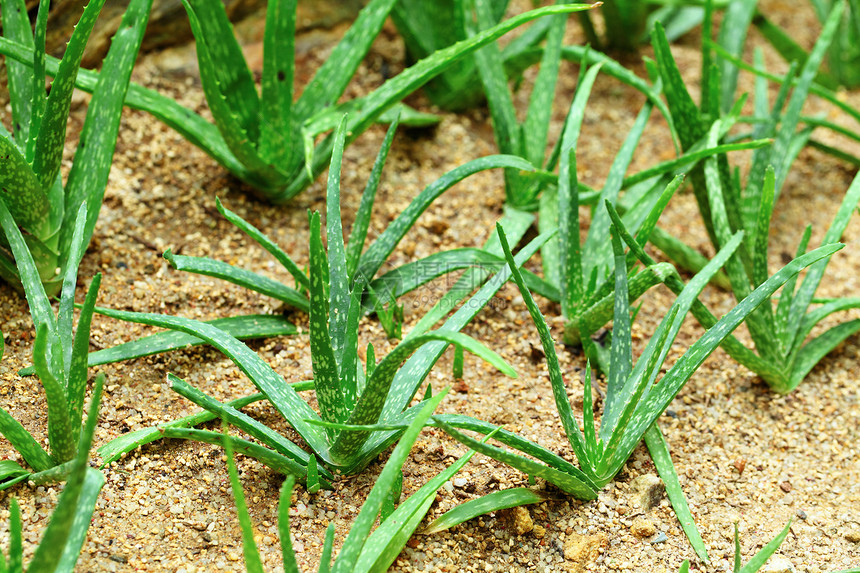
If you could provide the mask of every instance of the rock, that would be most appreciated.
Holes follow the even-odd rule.
[[[638,502],[640,507],[645,510],[649,510],[657,506],[661,501],[664,489],[664,485],[661,479],[653,474],[643,474],[632,480],[630,484],[631,490],[634,496],[634,500]]]
[[[860,543],[860,529],[852,529],[844,533],[844,538],[848,541],[852,543]]]
[[[546,531],[545,527],[539,525],[535,525],[533,530],[532,533],[535,538],[539,539],[543,539],[546,535]]]
[[[535,526],[530,514],[527,508],[522,506],[512,508],[511,516],[511,520],[515,534],[520,535],[531,532]]]
[[[790,561],[784,557],[780,556],[774,556],[766,562],[764,566],[760,569],[760,573],[794,573],[795,569]]]
[[[571,562],[567,564],[567,568],[574,573],[579,573],[585,570],[588,565],[596,561],[601,552],[601,549],[608,545],[608,538],[605,534],[585,535],[581,535],[573,533],[567,536],[563,550],[565,559]]]
[[[656,533],[656,527],[650,520],[640,517],[635,519],[634,520],[630,529],[632,534],[637,537],[642,538],[650,537]]]

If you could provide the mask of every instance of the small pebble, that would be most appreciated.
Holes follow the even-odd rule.
[[[633,493],[641,508],[647,510],[651,509],[658,506],[662,498],[664,487],[662,480],[654,474],[643,474],[631,481],[630,486]]]
[[[668,539],[668,538],[664,532],[659,532],[656,537],[652,540],[651,541],[652,544],[665,543]]]
[[[640,517],[633,520],[630,530],[633,535],[640,538],[645,538],[650,537],[656,533],[656,527],[650,520]]]
[[[760,573],[794,573],[795,569],[790,561],[784,557],[780,556],[774,556],[760,569]]]
[[[808,517],[806,513],[806,512],[801,509],[797,509],[795,513],[796,516],[800,519],[805,521]]]
[[[844,534],[844,538],[848,541],[852,543],[860,543],[860,529],[851,529]]]
[[[464,478],[455,478],[453,481],[453,485],[458,488],[462,488],[467,484],[467,480]]]
[[[514,531],[516,535],[522,535],[531,532],[535,526],[528,509],[523,506],[519,506],[512,509],[511,517]]]

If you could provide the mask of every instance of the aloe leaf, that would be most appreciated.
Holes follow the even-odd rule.
[[[12,498],[9,505],[10,520],[9,527],[9,550],[8,573],[22,573],[23,569],[22,523],[20,509],[19,505],[16,499]],[[0,558],[2,558],[2,552],[0,552]]]
[[[254,537],[254,532],[238,473],[234,456],[233,440],[229,434],[229,426],[225,420],[222,424],[222,442],[227,460],[228,473],[241,532],[246,572],[251,573],[263,573],[261,558]]]
[[[328,326],[325,336],[330,339],[331,348],[334,354],[334,374],[339,377],[344,355],[347,335],[346,329],[350,306],[350,292],[340,206],[341,169],[346,131],[347,117],[344,116],[335,132],[334,143],[328,175],[326,203],[326,233],[329,271],[327,285],[321,282],[317,283],[317,288],[323,287],[320,292],[328,292]],[[345,410],[335,414],[335,420],[344,421],[346,414]],[[312,277],[312,285],[315,280],[320,281],[320,276]],[[337,395],[342,396],[341,388],[336,388]],[[311,314],[315,313],[317,309],[312,307]],[[314,304],[319,304],[318,298]]]
[[[54,571],[58,573],[70,573],[74,570],[87,534],[98,499],[99,494],[105,482],[104,474],[93,468],[87,468],[82,491],[78,500],[77,509],[74,520],[70,528],[69,536],[64,547],[59,563]]]
[[[274,298],[305,312],[309,311],[309,303],[307,298],[298,291],[277,281],[250,271],[235,267],[227,263],[206,257],[195,257],[173,254],[171,250],[167,250],[163,256],[171,265],[174,269],[217,278]]]
[[[427,420],[447,393],[447,389],[443,391],[428,400],[405,431],[371,490],[352,526],[332,569],[333,573],[341,573],[351,571],[360,556],[390,488],[394,483],[413,445]]]
[[[289,164],[292,158],[292,146],[289,141],[292,130],[292,114],[295,48],[296,0],[269,2],[266,12],[266,26],[263,39],[263,58],[260,136],[260,154],[273,163]]]
[[[33,351],[35,369],[45,392],[48,411],[48,432],[52,455],[59,463],[71,460],[75,454],[75,439],[76,433],[73,429],[69,413],[69,398],[66,390],[49,365],[50,353],[48,346],[48,330],[43,324],[37,330]]]
[[[283,565],[285,573],[299,573],[299,570],[292,544],[290,536],[289,511],[290,503],[295,483],[295,477],[288,474],[281,487],[279,496],[278,515],[278,525]]]
[[[740,569],[740,573],[755,573],[761,569],[769,558],[775,553],[790,531],[791,521],[789,521],[782,531],[772,540],[765,545],[760,551],[756,553],[750,561]]]
[[[574,417],[568,400],[566,388],[561,373],[561,369],[554,346],[554,342],[548,327],[534,300],[525,285],[520,272],[510,251],[505,234],[501,226],[497,226],[498,235],[513,277],[527,306],[530,315],[538,331],[546,359],[549,376],[558,413],[565,432],[579,460],[585,459],[586,449],[583,435]]]
[[[671,173],[678,175],[682,169],[687,170],[703,159],[735,151],[760,149],[773,143],[771,139],[758,139],[752,141],[722,144],[702,149],[690,150],[679,157],[662,162],[650,168],[645,169],[624,178],[621,189],[626,189],[636,184],[660,175]]]
[[[168,374],[168,382],[172,390],[201,407],[248,434],[279,453],[292,459],[304,466],[308,466],[310,455],[280,434],[228,404],[223,404],[172,374]],[[334,478],[327,470],[323,469],[323,473],[329,479]]]
[[[57,327],[63,354],[63,371],[70,376],[73,351],[72,335],[73,329],[73,311],[78,271],[85,249],[83,234],[86,217],[86,204],[80,204],[74,223],[74,232],[68,259],[69,263],[64,272],[59,307],[57,315]],[[89,340],[83,352],[85,357],[88,348]]]
[[[402,364],[410,355],[427,342],[440,341],[459,346],[484,360],[508,376],[516,378],[517,374],[499,355],[469,336],[456,332],[438,330],[425,334],[406,338],[376,366],[348,420],[349,425],[360,425],[379,421],[388,395],[391,391],[394,378]],[[346,464],[352,463],[351,459],[369,436],[368,431],[340,433],[331,448],[332,458]]]
[[[124,434],[99,447],[97,452],[102,459],[102,468],[119,459],[124,454],[134,450],[143,445],[162,438],[161,429],[175,427],[189,427],[213,420],[218,417],[215,414],[205,410],[155,427],[146,428]],[[225,403],[225,405],[239,410],[246,405],[266,399],[263,394],[257,393]]]
[[[367,181],[346,247],[347,271],[349,278],[354,279],[366,240],[376,194],[381,180],[381,175],[400,120],[399,114],[390,125],[376,158],[372,169]],[[369,282],[374,277],[366,277]]]
[[[680,524],[696,554],[705,564],[710,562],[706,548],[694,520],[680,485],[677,473],[675,470],[667,444],[658,424],[654,423],[644,434],[645,441],[652,459],[665,486],[667,494]]]
[[[28,163],[32,165],[39,133],[46,109],[47,96],[45,87],[46,83],[45,69],[46,65],[46,33],[47,23],[50,6],[50,2],[46,0],[39,0],[37,16],[34,28],[34,44],[27,54],[22,63],[30,63],[33,69],[32,82],[32,96],[29,138],[26,142],[26,152],[25,156]]]
[[[87,363],[89,367],[123,361],[190,347],[206,344],[206,342],[194,336],[175,331],[164,331],[109,348],[90,353]],[[240,340],[272,337],[298,334],[298,329],[281,315],[244,315],[213,320],[206,322]],[[22,377],[31,374],[30,369],[25,369],[19,372]],[[106,310],[105,315],[110,316],[108,309],[99,309]]]
[[[8,460],[0,460],[0,481],[3,485],[1,487],[5,486],[6,480],[18,478],[22,476],[31,475],[28,471],[23,469],[16,461]]]
[[[421,533],[426,534],[438,533],[476,517],[495,511],[531,504],[541,503],[552,498],[548,494],[525,488],[512,488],[505,490],[494,492],[464,503],[450,510],[429,524]]]
[[[77,214],[78,205],[87,204],[87,215],[83,238],[84,247],[88,244],[94,231],[108,180],[112,159],[115,149],[123,105],[133,67],[144,35],[153,0],[134,0],[128,4],[119,27],[112,38],[110,48],[102,66],[102,71],[90,102],[74,159],[65,188],[65,217],[59,240],[60,268],[75,264],[66,260],[72,241],[73,223]],[[73,88],[74,80],[73,76],[69,81],[69,91]]]
[[[233,114],[244,132],[248,134],[252,145],[258,144],[260,133],[260,112],[261,104],[254,81],[223,5],[203,0],[183,0],[183,4],[189,16],[190,21],[195,20],[199,23],[197,29],[193,27],[201,69],[210,73],[210,78],[201,73],[201,82],[212,84]],[[210,67],[204,64],[204,59],[217,64]]]
[[[628,290],[626,257],[619,237],[615,232],[611,238],[615,261],[615,299],[612,341],[606,393],[605,411],[612,411],[616,403],[624,398],[621,392],[632,369],[632,349],[630,307],[628,299]]]
[[[491,115],[494,135],[499,151],[506,154],[517,155],[521,154],[525,157],[521,133],[511,95],[508,88],[508,79],[505,74],[500,49],[495,42],[477,51],[474,56],[476,67],[480,77]],[[475,3],[478,25],[485,30],[493,26],[492,3],[487,0],[480,0]],[[508,198],[515,200],[514,196]]]
[[[9,94],[9,98],[12,108],[13,131],[19,145],[26,145],[28,138],[32,100],[33,83],[30,79],[30,73],[25,65],[17,62],[6,60]],[[4,0],[0,5],[3,15],[3,31],[5,36],[12,40],[29,47],[33,50],[34,42],[25,0]]]
[[[72,343],[70,330],[65,336],[70,339],[66,343],[72,347],[70,366],[67,371],[66,389],[68,404],[67,404],[73,439],[77,438],[77,429],[80,425],[83,413],[83,406],[87,380],[88,352],[90,340],[91,322],[101,280],[101,274],[96,274],[91,281],[80,315],[76,332]]]
[[[86,530],[89,526],[97,494],[105,480],[97,470],[89,470],[87,464],[90,448],[97,423],[98,411],[105,376],[101,375],[96,378],[85,425],[81,432],[71,470],[56,508],[28,567],[28,571],[57,571],[61,564],[72,570],[81,546],[71,547],[75,543],[82,543]],[[91,484],[87,486],[87,476],[94,473],[99,475],[89,478]]]
[[[346,312],[346,308],[332,308],[327,295],[329,288],[329,270],[325,252],[320,234],[320,217],[318,211],[310,214],[310,332],[309,332],[314,383],[322,419],[331,422],[344,422],[351,411],[343,397],[341,381],[341,366],[338,362],[335,351],[337,342],[331,338],[329,312]],[[334,439],[335,434],[327,428],[328,440]]]
[[[0,407],[0,432],[22,456],[27,463],[36,471],[43,471],[57,464],[51,457],[23,426],[16,420],[4,409]]]
[[[530,171],[534,169],[532,165],[519,157],[502,155],[495,155],[473,160],[450,171],[426,187],[376,239],[361,256],[357,273],[369,278],[373,278],[404,236],[414,225],[420,215],[440,196],[454,185],[471,175],[488,169],[499,168],[509,168]]]
[[[185,318],[155,314],[110,310],[110,316],[122,320],[177,330],[201,338],[230,358],[267,397],[281,414],[298,432],[314,452],[324,455],[328,448],[323,434],[306,423],[304,419],[319,419],[317,415],[297,393],[267,364],[257,354],[242,343],[212,325]],[[100,313],[105,314],[101,309]]]
[[[48,199],[31,167],[12,140],[0,136],[0,152],[5,160],[0,163],[0,186],[4,190],[0,195],[0,199],[4,202],[18,224],[29,229],[37,229],[44,216],[50,209]]]
[[[72,34],[60,63],[59,70],[52,83],[50,95],[47,100],[45,114],[39,127],[33,159],[33,171],[39,180],[41,188],[47,190],[54,182],[59,171],[65,140],[66,128],[75,80],[75,76],[80,65],[88,38],[94,26],[105,0],[92,0],[85,8]]]

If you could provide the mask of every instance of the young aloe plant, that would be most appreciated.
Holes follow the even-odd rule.
[[[583,410],[584,433],[580,429],[572,411],[550,331],[517,269],[511,270],[541,337],[557,407],[566,434],[579,462],[579,469],[543,447],[504,431],[499,431],[496,440],[532,456],[536,461],[494,446],[483,444],[456,429],[466,429],[485,434],[497,430],[495,426],[463,416],[434,416],[436,423],[454,437],[468,446],[536,477],[543,477],[570,494],[583,499],[594,499],[597,491],[614,478],[641,439],[645,436],[651,450],[660,452],[657,432],[655,422],[694,372],[716,347],[759,305],[769,299],[773,292],[803,269],[839,249],[842,245],[826,245],[793,261],[765,282],[703,335],[658,381],[657,377],[686,315],[704,286],[740,245],[743,233],[737,233],[717,255],[682,291],[634,366],[632,361],[629,302],[627,296],[627,259],[621,246],[620,233],[614,232],[612,238],[615,266],[615,299],[614,330],[607,374],[608,378],[604,410],[598,431],[592,411],[590,366],[586,371]],[[501,227],[498,232],[507,258],[511,262],[511,254]],[[682,519],[691,541],[699,536],[688,531],[693,524]],[[642,248],[631,236],[624,234],[631,247]],[[693,543],[697,550],[706,559],[704,548]]]
[[[49,4],[47,0],[40,1],[34,40],[24,0],[1,0],[4,37],[25,46],[29,66],[7,59],[13,126],[12,134],[0,124],[0,153],[4,158],[0,171],[0,197],[19,226],[26,231],[26,240],[46,290],[52,296],[58,293],[69,264],[71,244],[79,205],[86,203],[88,216],[84,228],[84,242],[88,243],[93,232],[107,181],[117,136],[125,92],[148,18],[152,0],[133,0],[126,11],[121,25],[112,42],[93,95],[67,182],[63,185],[60,170],[71,99],[77,73],[87,41],[105,0],[94,0],[87,5],[73,33],[57,70],[48,97],[45,91],[45,38]],[[0,241],[0,278],[19,285],[21,280],[7,243]]]
[[[795,132],[811,82],[838,25],[842,6],[838,3],[831,12],[824,30],[803,69],[793,93],[788,97],[792,73],[786,81],[773,108],[768,109],[766,85],[761,81],[757,87],[755,106],[757,120],[755,136],[774,136],[774,146],[756,150],[745,188],[741,188],[739,178],[730,176],[728,164],[724,159],[711,158],[705,161],[704,169],[690,177],[702,215],[714,245],[721,248],[737,230],[745,230],[745,240],[735,256],[727,262],[726,269],[736,300],[742,301],[767,278],[767,246],[772,213],[791,164],[809,137],[810,128]],[[842,341],[860,329],[860,319],[842,323],[807,341],[814,327],[834,312],[860,307],[860,298],[828,300],[809,311],[830,259],[825,259],[815,264],[799,284],[797,279],[790,280],[783,289],[776,307],[766,304],[749,315],[747,325],[756,349],[755,353],[733,338],[727,338],[723,346],[732,357],[760,376],[777,392],[786,393],[797,387],[816,364]],[[707,117],[719,116],[721,108],[718,68],[712,65],[704,90],[712,94],[698,110],[684,85],[658,25],[655,35],[655,55],[661,76],[667,87],[667,99],[683,144],[704,139],[706,147],[715,144],[729,131],[737,116],[734,111],[707,126]],[[823,241],[824,246],[838,242],[860,200],[860,180],[854,179]],[[693,313],[706,329],[716,320],[704,307],[693,307]],[[806,251],[811,232],[808,227],[798,247],[798,256]],[[786,112],[780,112],[787,98]]]
[[[507,374],[516,375],[495,353],[458,331],[468,324],[511,276],[506,265],[436,330],[427,332],[475,287],[454,286],[388,356],[377,362],[372,345],[368,346],[366,369],[359,364],[356,328],[361,302],[356,296],[361,280],[351,287],[345,277],[343,238],[338,239],[339,217],[328,217],[328,258],[320,240],[319,214],[311,215],[311,345],[314,380],[308,384],[290,385],[244,344],[212,325],[178,317],[99,309],[102,314],[123,320],[168,328],[199,338],[229,356],[299,434],[314,453],[310,456],[284,437],[239,411],[243,406],[263,398],[259,394],[222,404],[170,374],[173,389],[208,411],[167,425],[120,438],[98,450],[107,464],[140,445],[162,437],[185,438],[220,444],[217,434],[187,428],[218,416],[264,443],[242,442],[242,452],[263,461],[267,465],[308,483],[310,487],[326,486],[333,474],[327,469],[356,472],[397,439],[417,411],[409,405],[426,377],[449,345],[454,344],[483,358]],[[536,237],[517,254],[516,264],[522,265],[548,240],[548,234]],[[309,407],[296,390],[315,389],[321,415]],[[519,232],[524,232],[528,225],[520,225]],[[478,277],[486,270],[479,268]],[[317,457],[324,463],[319,467]]]
[[[60,480],[76,457],[83,416],[83,406],[87,383],[87,354],[89,346],[91,321],[101,277],[97,274],[91,282],[78,322],[77,330],[73,331],[74,294],[78,268],[86,246],[84,240],[87,217],[86,203],[80,206],[68,254],[68,264],[64,274],[58,314],[54,315],[49,299],[41,282],[35,262],[21,233],[4,203],[0,199],[0,227],[4,232],[16,261],[36,328],[36,336],[33,352],[35,370],[45,391],[47,406],[49,453],[7,412],[0,407],[0,431],[12,444],[31,468],[32,472],[9,460],[4,462],[0,478],[0,490],[26,479],[37,482],[48,482]],[[103,374],[98,377],[100,385]]]
[[[126,105],[147,111],[174,129],[203,150],[236,176],[256,188],[264,198],[274,203],[283,203],[302,191],[326,168],[334,140],[330,135],[314,146],[315,138],[336,127],[344,112],[351,111],[348,143],[354,140],[393,106],[453,63],[523,24],[542,16],[586,10],[592,5],[574,4],[541,8],[513,17],[474,37],[448,47],[417,63],[363,98],[336,105],[390,12],[396,0],[371,0],[295,102],[293,98],[295,0],[280,0],[268,4],[263,63],[262,92],[258,92],[223,8],[220,4],[206,0],[183,0],[196,39],[203,86],[215,122],[215,126],[192,111],[153,91],[132,84],[126,99]],[[16,42],[0,41],[0,52],[26,63],[25,50]],[[76,85],[83,90],[93,90],[96,74],[81,71]],[[436,121],[421,113],[412,118],[419,122]]]
[[[444,274],[478,266],[495,271],[505,266],[504,259],[491,249],[462,248],[433,254],[393,269],[376,277],[399,243],[426,209],[447,190],[470,175],[491,168],[531,170],[531,165],[520,158],[500,155],[479,158],[454,169],[426,187],[394,221],[364,250],[375,198],[386,159],[394,138],[399,121],[395,118],[385,137],[364,191],[348,241],[344,245],[348,283],[361,290],[355,292],[362,302],[361,314],[376,313],[389,337],[400,338],[402,308],[395,303],[397,298]],[[215,200],[219,212],[272,255],[296,281],[293,287],[254,272],[206,257],[177,255],[168,250],[164,256],[175,269],[218,278],[274,298],[290,306],[306,312],[310,309],[309,277],[290,256],[262,232]],[[140,357],[204,343],[198,338],[178,332],[163,332],[115,347],[94,352],[89,357],[90,366]],[[218,319],[211,324],[240,339],[257,338],[297,333],[295,326],[281,316],[251,315]],[[341,166],[347,126],[345,118],[336,130],[327,195],[327,220],[340,226]],[[530,287],[552,297],[553,288],[532,273],[526,272]],[[473,286],[483,283],[487,275],[472,282]],[[28,368],[22,374],[32,373]]]
[[[74,459],[70,461],[65,484],[57,505],[27,568],[28,573],[71,573],[74,569],[89,527],[98,495],[105,480],[102,473],[88,466],[88,456],[97,422],[97,414],[102,388],[102,379],[98,379],[95,385],[88,412],[86,423],[79,436]],[[23,547],[21,514],[17,501],[13,498],[10,502],[9,551],[7,559],[0,551],[0,573],[21,573],[23,569]]]

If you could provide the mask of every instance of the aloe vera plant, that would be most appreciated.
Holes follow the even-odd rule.
[[[707,158],[702,171],[690,176],[699,206],[713,244],[721,248],[737,230],[745,230],[745,239],[736,255],[727,261],[726,270],[736,299],[741,302],[768,277],[767,251],[772,213],[792,162],[808,139],[811,128],[796,131],[802,107],[817,69],[840,21],[842,5],[836,4],[811,55],[803,66],[797,84],[789,97],[792,80],[787,78],[773,107],[768,106],[766,85],[760,80],[755,97],[756,136],[774,136],[774,146],[757,150],[745,186],[729,174],[729,167],[724,158]],[[855,297],[822,301],[813,298],[830,260],[826,259],[815,264],[801,281],[792,278],[783,289],[775,307],[770,303],[759,308],[748,317],[747,326],[756,348],[755,353],[732,337],[725,340],[724,347],[733,358],[757,374],[779,393],[787,393],[797,387],[816,364],[842,341],[860,329],[860,321],[852,320],[832,327],[807,341],[814,327],[834,312],[860,307],[860,299]],[[697,108],[682,81],[677,67],[658,26],[655,35],[655,54],[661,76],[667,87],[667,99],[684,146],[703,138],[709,147],[724,137],[736,120],[738,106],[720,119],[709,123],[725,107],[720,100],[718,67],[712,66],[702,91],[714,95],[704,101],[701,110]],[[860,200],[860,180],[854,178],[823,241],[823,245],[837,244]],[[716,320],[704,307],[693,307],[693,313],[706,329]],[[798,257],[806,251],[812,230],[807,228],[798,247]]]
[[[42,573],[71,573],[74,569],[89,527],[98,495],[104,482],[102,473],[88,466],[89,453],[97,422],[97,415],[103,382],[99,378],[95,385],[85,425],[79,434],[75,457],[70,461],[65,485],[40,541],[27,567],[27,572]],[[21,513],[17,501],[13,498],[10,503],[9,546],[8,558],[0,551],[0,573],[20,573],[23,569],[23,541]]]
[[[221,5],[203,0],[185,0],[184,4],[197,42],[203,87],[215,121],[215,125],[167,97],[133,84],[129,88],[125,104],[149,112],[198,146],[236,176],[257,189],[261,196],[274,203],[283,203],[305,189],[329,162],[333,141],[331,134],[315,145],[315,139],[336,127],[345,111],[351,112],[347,143],[351,142],[394,105],[453,63],[523,24],[542,16],[586,10],[592,5],[574,4],[541,8],[508,19],[491,29],[439,51],[409,68],[364,98],[336,105],[396,0],[372,0],[361,12],[353,25],[295,102],[293,96],[295,0],[283,0],[269,4],[264,49],[262,91],[258,91]],[[0,52],[26,64],[28,51],[15,41],[3,40],[0,44]],[[88,91],[94,89],[99,74],[80,71],[75,86]],[[417,121],[427,123],[428,116],[409,114]],[[48,58],[47,65],[49,72],[56,63]]]
[[[707,266],[688,283],[650,340],[635,366],[632,361],[629,302],[627,296],[627,259],[621,245],[620,231],[611,235],[615,265],[615,299],[614,330],[608,365],[605,406],[598,431],[592,409],[590,365],[586,370],[583,409],[584,432],[579,428],[568,400],[566,388],[550,331],[517,269],[511,270],[540,335],[546,358],[556,404],[565,432],[579,462],[579,469],[547,449],[503,430],[498,432],[495,439],[540,461],[530,459],[498,447],[481,443],[458,430],[465,429],[485,434],[498,430],[495,426],[463,416],[434,416],[434,421],[447,432],[468,446],[536,477],[543,477],[571,495],[584,499],[594,499],[597,491],[614,478],[641,439],[645,437],[650,449],[660,454],[659,432],[654,424],[667,406],[705,359],[757,306],[769,299],[773,292],[803,269],[839,249],[842,245],[827,245],[799,257],[768,279],[710,329],[657,381],[658,375],[686,315],[709,279],[729,258],[742,242],[742,233],[737,233]],[[498,234],[510,264],[511,254],[501,227]],[[707,557],[699,537],[693,544],[703,558]],[[623,236],[631,247],[642,248],[627,232]],[[682,522],[692,542],[699,536],[690,532],[691,522]]]
[[[401,338],[402,308],[396,301],[401,296],[444,274],[476,266],[495,271],[506,265],[502,257],[487,249],[463,248],[436,253],[377,275],[402,239],[432,202],[453,186],[474,173],[491,168],[531,170],[531,164],[519,158],[501,155],[479,158],[454,169],[426,187],[394,221],[364,250],[375,199],[387,156],[400,120],[396,116],[386,135],[363,193],[360,207],[348,239],[344,244],[348,282],[358,289],[355,294],[361,301],[361,315],[375,312],[389,337]],[[290,286],[252,271],[209,258],[177,255],[168,250],[164,256],[175,269],[219,278],[271,297],[304,312],[310,310],[309,277],[291,257],[261,231],[216,200],[217,209],[226,219],[244,232],[274,257],[293,278],[296,285]],[[178,332],[163,332],[114,347],[93,352],[89,359],[90,366],[149,355],[204,343],[198,338]],[[251,315],[216,319],[211,324],[240,339],[293,334],[299,332],[292,323],[279,316]],[[327,194],[327,217],[340,227],[341,168],[347,125],[345,118],[336,130]],[[553,288],[532,273],[527,273],[530,286],[540,292],[552,296]],[[479,285],[484,279],[474,278],[473,285]]]
[[[84,237],[87,218],[86,204],[80,205],[70,246],[68,263],[63,279],[59,310],[56,316],[40,279],[36,265],[23,236],[4,203],[0,200],[0,227],[4,232],[15,258],[36,328],[33,354],[35,370],[44,388],[48,410],[48,439],[51,450],[50,454],[7,412],[0,407],[0,431],[12,444],[33,471],[26,470],[14,461],[6,460],[0,473],[0,490],[26,479],[38,482],[48,482],[60,480],[71,462],[76,458],[83,415],[83,406],[87,383],[87,355],[90,338],[90,326],[101,277],[97,274],[91,282],[78,322],[77,330],[73,331],[74,294],[78,268],[85,249]],[[103,374],[98,377],[100,385]]]
[[[76,77],[85,46],[104,2],[97,0],[89,3],[73,33],[55,74],[49,96],[45,92],[45,39],[49,2],[40,1],[34,39],[24,0],[3,0],[0,4],[3,14],[4,40],[12,40],[24,46],[29,65],[7,59],[13,128],[11,133],[0,124],[0,151],[4,158],[0,171],[0,198],[19,226],[26,231],[25,238],[47,292],[53,296],[58,292],[69,264],[71,244],[79,205],[86,202],[88,215],[84,229],[84,243],[92,236],[108,177],[117,136],[125,92],[148,18],[152,0],[135,0],[130,3],[103,65],[103,73],[93,88],[93,95],[68,178],[64,186],[60,173],[68,115]],[[14,285],[22,281],[7,243],[0,241],[0,277]]]

